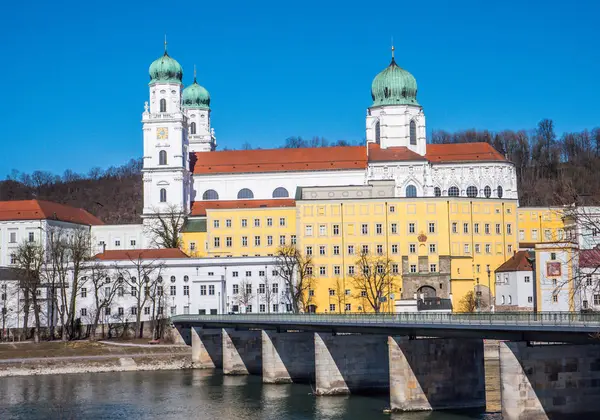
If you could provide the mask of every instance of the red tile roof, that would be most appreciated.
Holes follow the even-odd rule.
[[[335,170],[365,169],[367,165],[366,147],[361,146],[354,146],[350,147],[302,148],[292,148],[204,152],[197,152],[190,155],[192,169],[193,174],[251,173],[268,172],[283,172]]]
[[[481,142],[475,143],[436,144],[428,144],[426,148],[426,153],[425,158],[433,163],[440,162],[453,162],[488,161],[507,161],[507,159],[488,143]]]
[[[600,249],[594,248],[595,249],[581,250],[579,254],[579,268],[592,268],[596,269],[600,268]]]
[[[128,260],[132,261],[141,260],[170,259],[187,258],[190,257],[181,250],[177,248],[169,248],[165,249],[144,249],[122,250],[108,250],[102,253],[97,254],[94,258],[101,260]]]
[[[40,200],[19,200],[15,201],[0,201],[0,221],[21,220],[43,220],[48,219],[86,225],[100,225],[104,224],[100,219],[81,208],[77,208],[52,202]]]
[[[287,207],[295,207],[295,199],[254,199],[252,200],[220,200],[196,201],[192,203],[191,212],[191,216],[206,216],[206,211],[209,209],[231,209],[254,208],[264,208]]]
[[[508,260],[495,270],[495,272],[503,272],[526,271],[533,271],[533,268],[528,258],[530,252],[526,251],[518,251]]]
[[[411,161],[425,161],[425,158],[417,153],[412,151],[406,147],[391,147],[383,149],[377,144],[373,143],[369,143],[369,152],[368,159],[370,162]]]

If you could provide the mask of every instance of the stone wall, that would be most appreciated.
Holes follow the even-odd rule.
[[[234,329],[222,329],[223,368],[223,373],[227,375],[246,375],[251,374],[262,375],[262,334],[260,330],[242,331],[237,331]]]
[[[600,345],[561,345],[529,346],[523,342],[501,342],[500,347],[500,368],[502,388],[502,415],[505,420],[529,419],[586,418],[597,418],[600,411]]]
[[[262,330],[262,371],[264,383],[281,383],[304,382],[314,383],[315,377],[315,356],[314,333],[302,332],[292,332],[280,333]]]
[[[402,288],[401,299],[413,299],[419,288],[423,286],[430,286],[434,288],[436,292],[436,296],[442,298],[450,298],[450,257],[446,256],[440,256],[438,263],[438,273],[429,273],[429,261],[428,256],[419,257],[418,263],[419,273],[411,273],[408,257],[404,256],[402,259]]]
[[[314,333],[315,347],[316,395],[324,395],[358,393],[370,393],[387,392],[389,388],[389,370],[387,340],[387,335],[335,335],[324,333]]]
[[[390,396],[391,409],[395,411],[416,411],[481,407],[485,407],[485,384],[483,340],[461,339],[428,339],[410,340],[399,337],[388,337],[389,350]]]
[[[220,368],[223,366],[222,361],[222,333],[221,329],[204,329],[193,327],[191,328],[192,356],[192,361],[195,368]]]

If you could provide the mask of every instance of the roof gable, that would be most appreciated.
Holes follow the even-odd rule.
[[[83,209],[48,201],[34,199],[32,200],[0,201],[0,221],[21,220],[57,220],[71,223],[87,225],[100,225],[104,224],[100,219]]]
[[[368,147],[369,149],[369,153],[368,158],[369,162],[379,162],[402,161],[426,161],[426,158],[404,146],[400,147],[391,147],[382,149],[379,144],[373,143],[369,143]]]
[[[95,258],[99,260],[127,260],[131,261],[142,260],[169,259],[188,258],[190,257],[178,248],[168,248],[164,249],[143,249],[121,250],[108,250],[96,255]]]
[[[291,199],[253,199],[251,200],[218,200],[198,201],[192,202],[191,212],[191,216],[206,216],[207,210],[230,209],[257,208],[295,207],[295,200]]]
[[[474,143],[431,144],[427,144],[426,153],[425,158],[433,163],[462,162],[485,161],[496,161],[507,162],[507,159],[492,146],[484,142],[476,142]]]
[[[533,271],[533,268],[529,259],[529,255],[528,251],[518,251],[508,260],[495,270],[495,272],[505,272],[528,271]]]

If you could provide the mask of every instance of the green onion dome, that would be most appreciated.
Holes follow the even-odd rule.
[[[179,63],[174,59],[170,57],[165,49],[164,55],[156,60],[150,65],[149,72],[151,81],[150,84],[161,82],[170,83],[181,83],[183,75],[183,70]]]
[[[371,90],[373,102],[372,106],[391,105],[414,105],[419,106],[417,99],[417,84],[415,78],[407,71],[398,66],[393,57],[390,65],[376,76],[373,80]]]
[[[210,103],[210,96],[208,91],[203,87],[197,83],[196,78],[194,78],[194,82],[183,90],[182,99],[182,103],[184,108],[196,109],[209,109]]]

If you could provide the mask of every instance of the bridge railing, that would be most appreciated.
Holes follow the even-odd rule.
[[[470,313],[466,314],[448,313],[419,313],[415,312],[394,314],[386,313],[375,313],[369,314],[361,313],[327,314],[304,313],[298,314],[246,314],[224,315],[178,315],[171,318],[173,322],[197,322],[201,321],[212,322],[230,322],[249,323],[253,322],[264,323],[291,323],[306,324],[325,323],[374,324],[390,323],[397,324],[444,324],[467,325],[513,325],[517,326],[532,325],[557,325],[598,326],[600,333],[600,313],[558,312],[530,313],[519,312],[511,313]]]

